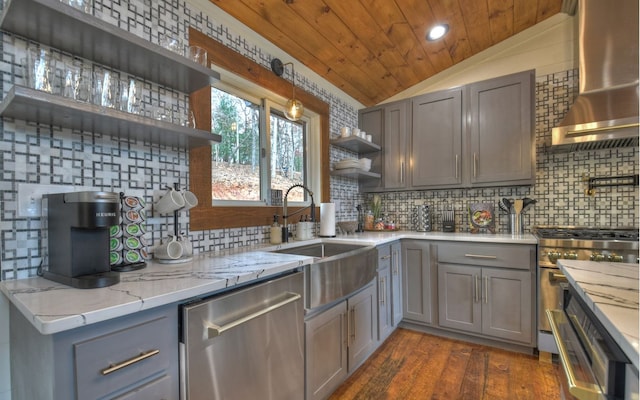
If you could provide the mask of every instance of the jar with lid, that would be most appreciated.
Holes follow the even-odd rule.
[[[367,230],[374,230],[375,221],[373,212],[369,209],[366,213],[364,220],[364,229]]]

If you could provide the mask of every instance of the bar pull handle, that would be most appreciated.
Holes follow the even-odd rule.
[[[382,305],[384,305],[384,277],[381,277],[379,283],[379,290],[380,296],[379,303]]]
[[[139,355],[125,361],[116,364],[112,364],[106,368],[101,371],[102,375],[105,376],[112,373],[144,360],[154,356],[160,353],[160,350],[156,349],[145,352],[140,353]]]
[[[403,183],[404,183],[405,167],[405,163],[403,160],[401,163],[400,178],[400,182]]]
[[[487,255],[469,254],[465,254],[465,257],[483,259],[497,259],[497,256],[493,255]]]
[[[559,310],[551,310],[547,309],[546,312],[551,328],[553,336],[558,348],[560,361],[566,376],[569,389],[569,392],[577,398],[586,399],[603,399],[605,398],[600,388],[593,384],[582,382],[578,380],[572,366],[570,356],[565,344],[565,340],[561,333],[560,324],[565,323],[569,323],[566,319],[563,311]],[[574,340],[578,340],[574,335]]]
[[[459,177],[459,156],[457,153],[455,156],[455,178],[458,179]]]
[[[270,306],[245,316],[223,326],[221,326],[214,324],[209,324],[207,330],[209,339],[219,336],[226,331],[251,320],[261,316],[295,301],[299,300],[302,296],[299,294],[290,292],[286,292],[287,298]]]
[[[473,177],[476,178],[477,176],[477,161],[478,159],[477,154],[478,153],[474,152],[473,157]]]
[[[479,287],[478,283],[479,283],[478,275],[474,275],[474,302],[478,303],[479,301]]]
[[[350,312],[351,316],[351,331],[352,343],[355,343],[356,337],[355,315],[355,308],[351,308]]]
[[[390,259],[391,257],[391,255],[386,255],[379,258],[382,260]]]
[[[568,282],[568,281],[565,275],[561,273],[553,272],[550,271],[548,276],[550,282]]]
[[[485,294],[484,299],[484,303],[486,304],[488,303],[489,287],[489,277],[484,277],[485,282],[484,287]]]

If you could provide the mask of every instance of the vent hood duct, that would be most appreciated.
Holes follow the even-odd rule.
[[[552,150],[566,151],[600,149],[604,148],[638,146],[639,130],[639,118],[638,19],[638,0],[580,0],[578,9],[579,23],[579,63],[580,81],[579,95],[561,123],[552,130]],[[565,6],[576,1],[564,0],[563,11],[572,6]]]

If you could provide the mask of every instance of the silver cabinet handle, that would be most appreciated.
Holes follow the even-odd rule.
[[[586,399],[603,399],[605,398],[599,387],[593,384],[578,381],[570,360],[570,356],[565,345],[565,341],[558,326],[562,323],[568,323],[563,311],[559,310],[551,310],[547,309],[546,314],[550,324],[553,336],[558,348],[560,361],[566,376],[569,388],[569,392],[577,398]],[[573,338],[577,344],[578,339],[574,336]],[[571,340],[571,338],[567,338],[566,340]]]
[[[479,283],[478,275],[474,275],[474,302],[478,303],[479,301],[479,287],[478,283]]]
[[[381,305],[384,305],[384,279],[382,276],[379,281],[379,291],[380,295],[379,302]]]
[[[484,289],[485,293],[484,302],[486,304],[488,303],[489,285],[489,279],[488,277],[484,277],[485,282]]]
[[[477,158],[477,153],[474,152],[473,157],[473,174],[474,178],[477,177],[477,162],[478,156]]]
[[[391,257],[391,255],[386,255],[379,258],[382,260],[390,259]]]
[[[352,343],[355,343],[356,337],[355,315],[355,308],[351,308],[350,312],[351,314],[351,331]]]
[[[107,375],[124,368],[159,354],[161,352],[157,349],[149,351],[140,353],[139,355],[125,361],[116,364],[112,364],[106,368],[101,371],[102,375]]]
[[[300,294],[290,292],[286,292],[288,297],[286,299],[272,305],[263,309],[250,314],[238,319],[223,326],[213,324],[209,324],[207,330],[209,339],[219,336],[226,331],[251,320],[298,300],[302,297]]]
[[[457,153],[455,156],[455,178],[458,179],[459,177],[459,156]]]
[[[465,257],[473,258],[486,259],[497,259],[497,256],[493,255],[487,255],[469,254],[465,254]]]
[[[399,273],[399,268],[398,253],[399,252],[395,251],[393,253],[393,258],[392,263],[393,261],[393,267],[392,271],[393,275],[398,275]]]
[[[404,183],[405,167],[405,163],[403,160],[401,163],[400,180],[401,183]]]

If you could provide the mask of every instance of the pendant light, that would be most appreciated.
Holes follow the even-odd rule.
[[[304,107],[302,103],[295,98],[295,73],[294,64],[290,62],[283,64],[281,60],[275,57],[271,62],[271,66],[272,70],[277,76],[282,77],[284,70],[285,65],[292,65],[292,98],[287,101],[284,112],[286,118],[292,121],[296,121],[300,119],[304,111]]]

